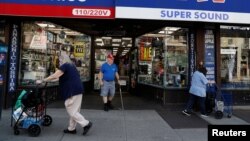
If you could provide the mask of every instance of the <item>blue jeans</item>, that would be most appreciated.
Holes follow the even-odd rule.
[[[191,94],[190,95],[188,102],[186,106],[186,110],[189,112],[191,112],[191,111],[196,100],[200,100],[199,101],[200,110],[201,114],[205,115],[206,113],[205,103],[206,97],[201,97]]]

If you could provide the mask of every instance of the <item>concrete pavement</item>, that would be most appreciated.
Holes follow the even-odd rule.
[[[48,115],[52,116],[53,120],[52,125],[48,127],[41,127],[42,129],[41,134],[37,137],[30,137],[25,129],[20,131],[20,135],[14,135],[13,129],[10,124],[11,109],[3,110],[2,117],[0,124],[0,141],[49,141],[68,141],[72,140],[77,141],[141,141],[207,141],[207,128],[194,128],[176,129],[172,129],[161,117],[155,110],[125,110],[124,113],[120,110],[114,110],[107,112],[102,111],[104,110],[90,110],[82,109],[81,113],[85,116],[85,118],[93,122],[93,126],[90,130],[86,136],[81,136],[82,129],[78,124],[77,129],[77,134],[75,135],[64,134],[62,131],[66,128],[68,122],[68,118],[67,114],[65,110],[61,108],[48,108],[47,111]],[[250,125],[247,122],[233,115],[232,118],[225,118],[218,120],[212,116],[207,118],[202,118],[212,124],[245,124]]]

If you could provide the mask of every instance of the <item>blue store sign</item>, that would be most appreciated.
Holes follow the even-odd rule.
[[[189,59],[190,57],[189,62],[189,73],[188,77],[189,75],[188,79],[189,77],[189,83],[187,84],[191,84],[191,82],[192,76],[196,69],[196,52],[195,47],[196,49],[195,42],[195,38],[196,40],[194,30],[190,30],[189,35],[189,42],[190,40],[189,45],[190,46],[189,53]]]
[[[205,33],[205,57],[204,61],[205,59],[204,66],[205,66],[207,70],[207,74],[206,76],[208,80],[212,83],[215,83],[215,54],[214,35],[213,30],[206,30]]]
[[[10,44],[9,51],[9,55],[8,74],[8,91],[10,94],[14,92],[15,92],[17,83],[18,73],[19,54],[20,44],[20,25],[18,24],[13,24],[11,28]]]
[[[250,1],[246,0],[171,0],[171,2],[166,0],[116,0],[116,18],[121,18],[144,19],[164,20],[187,21],[195,21],[208,22],[231,23],[250,23],[250,8],[249,10]]]

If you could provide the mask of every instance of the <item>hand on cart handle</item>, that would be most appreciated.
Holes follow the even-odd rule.
[[[36,80],[35,84],[36,82],[36,85],[42,85],[44,82],[44,87],[46,87],[48,83],[47,81],[41,80]]]
[[[42,84],[44,81],[42,80],[36,80],[35,84],[36,83],[38,85]]]

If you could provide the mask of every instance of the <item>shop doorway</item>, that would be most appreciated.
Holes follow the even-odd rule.
[[[94,48],[95,53],[94,74],[94,85],[94,90],[100,90],[100,88],[98,80],[98,74],[100,70],[102,64],[106,62],[106,56],[111,53],[114,57],[114,62],[117,66],[119,75],[120,75],[120,79],[122,92],[127,92],[129,91],[130,69],[129,56],[130,50],[132,46],[132,38],[128,38],[122,37],[119,38],[115,37],[99,37],[95,38]]]

